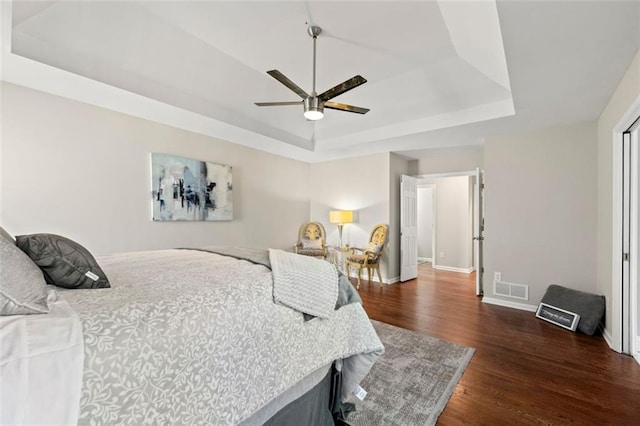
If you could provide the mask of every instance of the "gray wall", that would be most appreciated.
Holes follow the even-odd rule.
[[[489,139],[485,143],[485,297],[500,298],[493,293],[492,278],[495,271],[502,272],[502,281],[530,285],[529,300],[520,303],[537,305],[549,284],[560,284],[571,288],[596,293],[597,191],[597,140],[595,122],[590,122]]]
[[[412,161],[412,174],[417,175],[467,171],[471,171],[477,168],[483,169],[484,165],[484,146],[472,146],[466,147],[430,150],[422,158]]]
[[[58,233],[76,240],[97,254],[184,246],[221,245],[286,248],[295,242],[299,225],[309,219],[309,165],[227,142],[2,82],[0,200],[2,226],[14,235],[38,232]],[[161,152],[226,164],[233,166],[234,200],[234,220],[230,222],[151,222],[150,152]]]
[[[329,210],[354,210],[356,214],[355,223],[344,226],[343,242],[356,247],[367,246],[370,232],[374,225],[384,223],[389,224],[389,234],[381,266],[382,279],[386,282],[394,282],[399,279],[400,265],[400,186],[401,174],[409,174],[409,161],[404,157],[390,153],[383,153],[354,158],[311,164],[310,185],[312,196],[310,209],[311,219],[322,222],[327,229],[329,244],[337,244],[338,236],[336,225],[328,223]]]
[[[358,247],[364,247],[368,242],[370,232],[374,225],[381,223],[389,223],[390,219],[389,170],[390,162],[388,153],[383,153],[354,158],[310,164],[310,219],[324,224],[327,232],[327,240],[330,245],[338,245],[338,236],[337,225],[329,223],[329,210],[351,210],[355,212],[354,223],[345,225],[343,231],[343,243]],[[392,252],[387,245],[381,265],[381,272],[384,280],[388,280]]]
[[[417,204],[417,240],[418,250],[417,248],[418,257],[430,259],[433,255],[433,233],[434,221],[433,208],[434,196],[432,187],[418,187]]]

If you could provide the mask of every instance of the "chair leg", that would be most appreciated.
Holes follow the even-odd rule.
[[[377,273],[379,278],[379,282],[381,286],[383,283],[381,276],[380,269],[379,270],[379,265],[377,265],[376,268]]]
[[[360,267],[358,267],[358,271],[357,286],[357,290],[361,289],[360,288],[361,280],[361,274],[362,268]]]
[[[369,267],[367,267],[367,273],[369,284],[371,284],[371,268]]]

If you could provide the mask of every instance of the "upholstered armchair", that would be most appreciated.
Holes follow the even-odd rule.
[[[295,253],[325,259],[327,255],[326,234],[324,226],[318,222],[306,222],[299,228],[298,241],[294,247]]]
[[[358,272],[357,290],[360,288],[362,268],[366,268],[369,282],[371,282],[371,271],[375,270],[378,275],[379,281],[382,285],[382,280],[380,270],[380,261],[382,257],[388,231],[388,225],[384,224],[378,224],[371,230],[368,248],[351,248],[351,249],[346,261],[346,265],[347,275],[350,275],[350,267],[355,267]]]

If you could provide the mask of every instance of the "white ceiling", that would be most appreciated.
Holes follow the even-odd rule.
[[[423,156],[425,149],[477,145],[490,135],[594,119],[598,117],[640,46],[640,1],[595,1],[405,1],[176,1],[137,2],[90,1],[2,2],[2,79],[306,161],[318,161],[392,150],[413,158]],[[333,100],[372,109],[365,115],[325,109],[325,118],[317,123],[304,120],[302,106],[256,107],[253,102],[300,100],[294,93],[265,73],[272,68],[280,71],[309,93],[312,85],[312,41],[305,31],[309,24],[321,26],[324,32],[318,37],[317,88],[319,93],[359,73],[369,81]]]

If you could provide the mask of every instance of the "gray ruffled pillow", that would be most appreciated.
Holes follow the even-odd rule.
[[[74,289],[103,288],[109,288],[110,285],[106,275],[100,267],[91,253],[80,244],[68,238],[53,234],[43,234],[36,234],[16,236],[16,245],[29,256],[34,263],[39,266],[43,273],[46,282],[57,286]]]
[[[49,313],[46,284],[42,272],[35,263],[11,241],[5,237],[0,237],[0,315],[6,316],[11,315],[36,314]]]

